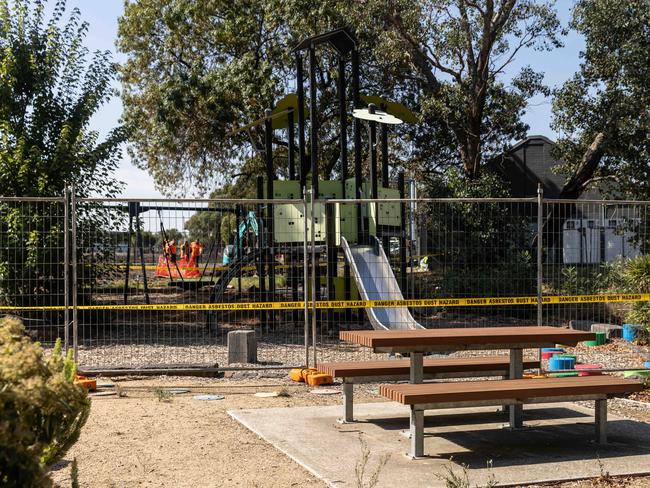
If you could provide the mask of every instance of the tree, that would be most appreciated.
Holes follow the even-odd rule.
[[[198,239],[204,243],[219,239],[219,230],[221,226],[222,215],[220,212],[212,211],[198,211],[185,222],[185,228],[187,231],[190,240],[194,241]]]
[[[546,90],[541,82],[543,75],[526,66],[507,86],[502,79],[504,71],[522,50],[548,50],[561,45],[558,37],[559,23],[552,1],[540,2],[529,0],[478,1],[462,0],[424,0],[417,2],[405,0],[377,1],[374,15],[380,15],[385,20],[388,31],[381,49],[389,58],[398,59],[409,67],[418,87],[422,90],[422,97],[418,104],[424,119],[431,119],[444,127],[452,145],[452,154],[458,157],[462,163],[466,177],[474,179],[479,177],[482,164],[511,141],[524,135],[527,128],[520,120],[529,98],[535,94]]]
[[[238,229],[236,225],[237,221],[235,214],[229,213],[224,215],[221,221],[220,226],[220,232],[221,240],[225,246],[226,245],[231,244]]]
[[[168,192],[211,189],[229,179],[222,176],[240,172],[249,178],[261,173],[262,162],[243,133],[231,138],[228,134],[234,128],[258,117],[283,94],[294,89],[294,62],[289,49],[301,39],[336,27],[349,26],[359,39],[363,91],[404,102],[421,115],[417,127],[397,129],[418,148],[396,147],[393,155],[411,159],[410,170],[423,177],[443,166],[457,165],[460,157],[468,177],[478,177],[481,163],[514,138],[523,136],[527,127],[520,120],[528,98],[542,89],[541,75],[526,67],[507,87],[500,76],[522,49],[545,49],[558,45],[558,21],[550,3],[519,0],[469,2],[464,0],[384,0],[313,2],[298,0],[251,0],[244,6],[226,1],[141,0],[129,3],[120,22],[118,47],[130,57],[122,69],[125,118],[134,129],[131,150],[137,164],[151,173],[159,186]],[[325,177],[338,174],[337,84],[336,59],[329,51],[318,49],[320,171]],[[261,148],[261,131],[253,131],[253,147]],[[278,152],[277,173],[283,175],[282,152]]]
[[[67,3],[63,0],[56,2],[50,20],[44,20],[45,0],[0,0],[0,188],[3,195],[18,197],[28,196],[61,197],[66,185],[75,184],[79,197],[94,194],[113,196],[120,187],[111,175],[119,160],[121,143],[125,140],[126,132],[122,127],[115,128],[102,142],[96,132],[90,129],[91,118],[112,93],[111,84],[115,71],[108,52],[96,52],[88,62],[88,53],[83,43],[89,25],[80,21],[80,13],[75,8],[62,26]],[[0,233],[4,240],[0,252],[0,302],[19,305],[59,305],[63,300],[63,211],[60,203],[45,203],[3,202],[0,206]],[[108,213],[84,208],[77,215],[80,228],[98,230],[117,223]],[[96,242],[96,236],[86,231],[77,244],[81,254]],[[90,273],[84,273],[81,280],[89,279]]]
[[[80,12],[74,9],[65,25],[60,26],[66,7],[65,0],[57,0],[50,21],[43,19],[46,0],[0,0],[0,186],[5,196],[60,196],[66,184],[76,184],[79,196],[94,194],[113,196],[120,187],[110,174],[117,166],[120,156],[120,146],[126,138],[125,128],[119,127],[111,131],[104,141],[100,141],[97,132],[90,130],[90,119],[112,94],[111,84],[115,71],[108,51],[94,53],[91,62],[87,61],[88,51],[83,44],[89,25],[80,21]]]
[[[561,198],[577,198],[589,187],[600,184],[602,190],[621,196],[647,198],[650,193],[650,114],[647,108],[650,104],[650,66],[647,61],[650,56],[650,2],[646,0],[631,0],[624,2],[613,0],[580,0],[575,4],[571,26],[586,38],[579,71],[555,93],[553,108],[554,117],[553,128],[563,135],[558,141],[557,156],[564,163],[558,170],[567,175],[567,181],[561,191]]]

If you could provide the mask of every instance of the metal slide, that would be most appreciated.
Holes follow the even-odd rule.
[[[351,269],[351,273],[357,285],[361,298],[365,300],[402,300],[403,296],[388,259],[379,240],[373,236],[374,245],[360,245],[350,246],[345,238],[341,236],[341,246]],[[406,307],[397,308],[367,308],[366,311],[373,328],[378,330],[415,329],[425,328],[415,320]]]

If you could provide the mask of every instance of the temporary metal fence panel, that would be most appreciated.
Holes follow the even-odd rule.
[[[233,200],[123,200],[79,199],[77,203],[78,295],[78,345],[80,366],[85,369],[190,367],[271,367],[301,365],[305,360],[304,281],[300,273],[304,263],[304,230],[293,231],[305,209],[303,201]]]
[[[69,282],[66,273],[68,258],[66,251],[66,198],[18,198],[0,197],[0,315],[9,315],[20,319],[24,323],[27,334],[46,348],[52,347],[58,337],[67,345],[70,329],[65,325],[70,323],[68,318]]]
[[[547,200],[540,196],[527,199],[439,199],[311,200],[308,193],[304,200],[78,199],[68,192],[60,198],[0,198],[0,305],[2,313],[22,318],[30,335],[50,348],[58,336],[75,350],[81,369],[206,368],[290,367],[330,360],[373,357],[370,351],[338,341],[340,330],[370,328],[461,327],[545,324],[590,329],[593,324],[618,324],[645,320],[650,283],[642,278],[647,267],[650,202]],[[230,333],[238,333],[239,348],[227,347]]]
[[[543,207],[544,223],[544,241],[543,292],[545,303],[543,307],[543,322],[550,325],[565,326],[585,330],[604,330],[627,323],[647,322],[650,318],[649,301],[650,283],[648,279],[650,240],[650,202],[616,201],[546,200]],[[637,354],[621,354],[616,367],[641,367]],[[621,330],[615,331],[614,335],[621,335]]]

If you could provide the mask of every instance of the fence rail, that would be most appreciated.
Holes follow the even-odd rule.
[[[549,324],[559,326],[625,322],[636,303],[650,301],[646,282],[635,282],[626,275],[633,261],[647,256],[650,243],[649,202],[529,198],[335,199],[297,199],[138,199],[76,198],[73,189],[56,198],[0,197],[0,312],[21,317],[29,334],[50,348],[58,337],[73,350],[82,369],[205,368],[283,368],[333,359],[369,357],[372,353],[338,341],[340,330],[367,328],[451,327]],[[237,349],[227,343],[235,331],[253,340],[245,331],[253,331],[257,349]]]

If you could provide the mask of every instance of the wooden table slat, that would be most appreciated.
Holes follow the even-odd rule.
[[[380,386],[380,394],[392,400],[405,404],[441,403],[467,401],[499,400],[522,397],[547,397],[587,395],[596,394],[620,394],[643,390],[643,382],[608,376],[587,376],[582,377],[480,381],[410,384],[393,384]]]
[[[461,346],[497,346],[501,344],[541,344],[560,343],[573,346],[582,341],[595,340],[595,334],[591,332],[585,332],[556,327],[549,327],[526,326],[518,327],[450,328],[410,330],[393,330],[341,331],[339,336],[341,340],[352,342],[366,347],[375,348],[439,347],[448,346],[453,348]]]

